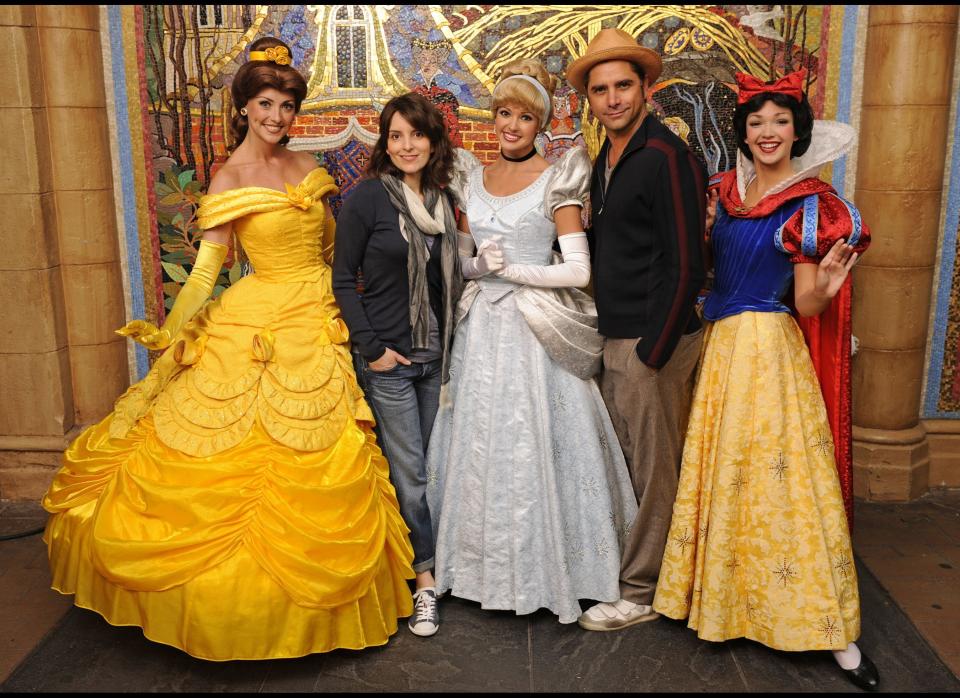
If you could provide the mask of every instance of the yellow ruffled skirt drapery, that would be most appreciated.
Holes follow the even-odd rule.
[[[843,649],[860,634],[860,614],[856,572],[824,403],[809,355],[796,321],[786,313],[746,312],[717,321],[708,327],[684,449],[678,493],[653,606],[656,611],[676,619],[690,618],[688,624],[702,638],[716,642],[744,636],[779,650]]]
[[[75,604],[98,612],[115,625],[141,625],[147,637],[210,660],[275,658],[384,644],[412,609],[407,579],[412,578],[412,551],[383,456],[370,429],[374,420],[355,381],[346,342],[348,337],[329,289],[329,267],[317,267],[290,281],[269,283],[247,276],[195,316],[145,378],[118,400],[114,413],[84,432],[64,454],[64,464],[43,502],[52,515],[46,533],[55,590],[76,595]]]

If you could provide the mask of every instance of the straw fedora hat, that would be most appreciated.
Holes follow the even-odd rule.
[[[623,60],[636,63],[642,67],[648,80],[653,84],[662,72],[662,62],[659,54],[652,50],[639,45],[634,37],[621,29],[609,28],[600,31],[589,43],[584,54],[567,67],[566,76],[571,85],[580,93],[586,93],[586,76],[591,68],[600,63],[613,60]]]

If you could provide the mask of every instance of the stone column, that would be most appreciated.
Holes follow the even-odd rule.
[[[855,289],[853,331],[862,344],[853,366],[854,414],[854,488],[856,496],[876,500],[902,500],[915,498],[927,490],[929,477],[929,446],[919,418],[928,323],[936,258],[958,13],[957,6],[870,6],[865,62],[856,201],[873,233],[873,245],[854,271]]]
[[[123,297],[118,256],[97,6],[23,6],[0,7],[0,86],[5,96],[0,111],[0,148],[7,164],[0,173],[0,207],[5,248],[0,260],[0,482],[0,499],[36,498],[46,489],[62,451],[80,427],[102,418],[128,382],[123,340],[111,331],[123,324]]]
[[[37,20],[42,56],[50,147],[51,175],[59,243],[75,408],[78,423],[86,425],[103,418],[128,382],[125,340],[113,332],[124,324],[122,277],[120,269],[100,35],[99,8],[95,5],[36,5]]]

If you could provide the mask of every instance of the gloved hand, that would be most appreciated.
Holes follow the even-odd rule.
[[[462,275],[467,279],[475,279],[490,273],[500,271],[504,267],[503,252],[499,245],[500,235],[494,236],[480,244],[476,251],[476,256],[473,256],[473,249],[474,245],[472,236],[462,232],[458,232],[458,251],[460,256]]]
[[[591,269],[588,243],[585,232],[575,232],[558,236],[563,260],[563,264],[541,265],[508,264],[496,274],[514,282],[532,286],[557,288],[572,287],[585,287],[589,282]]]
[[[156,350],[166,348],[182,328],[200,309],[211,294],[228,250],[226,246],[218,243],[202,240],[196,260],[188,279],[180,291],[173,306],[167,315],[162,327],[158,329],[154,324],[143,320],[133,320],[115,332],[123,336],[128,336],[150,349]]]

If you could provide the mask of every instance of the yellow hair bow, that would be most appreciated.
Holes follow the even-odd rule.
[[[291,60],[290,53],[286,47],[281,46],[267,48],[261,51],[251,51],[249,55],[250,60],[261,60],[270,61],[280,65],[291,65]]]

